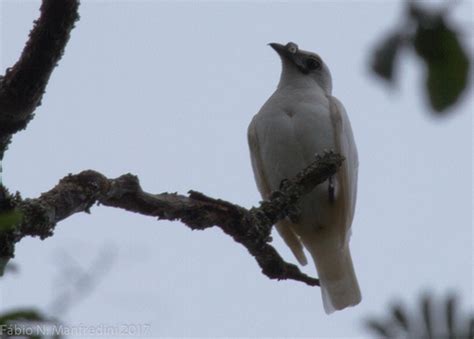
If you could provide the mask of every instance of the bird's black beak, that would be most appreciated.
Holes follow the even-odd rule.
[[[277,53],[281,55],[281,54],[285,52],[285,46],[281,44],[273,42],[268,44],[268,45],[274,49]]]
[[[267,44],[271,47],[282,57],[284,57],[291,60],[293,57],[298,51],[298,47],[295,43],[291,42],[287,43],[289,44],[284,45],[277,43],[274,42]]]
[[[285,45],[273,42],[268,44],[271,47],[279,54],[282,59],[287,60],[296,66],[299,70],[305,74],[309,73],[304,66],[304,55],[301,53],[299,51],[298,45],[292,42],[289,42]]]

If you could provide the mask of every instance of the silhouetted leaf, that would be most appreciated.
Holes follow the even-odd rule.
[[[381,42],[376,48],[374,52],[372,61],[371,65],[374,72],[382,78],[389,82],[393,82],[393,76],[396,64],[396,58],[398,53],[401,46],[402,40],[400,33],[396,32],[390,35]]]
[[[12,338],[9,334],[12,329],[9,329],[9,326],[15,324],[26,324],[31,322],[37,325],[42,323],[47,324],[58,323],[55,320],[48,317],[40,311],[33,308],[30,309],[27,308],[23,309],[19,309],[10,311],[0,314],[0,338]],[[23,328],[20,326],[15,326],[14,329],[15,337],[21,338],[38,339],[45,337],[50,338],[61,338],[61,335],[43,336],[36,326],[32,327],[25,326],[24,333],[17,333]]]
[[[410,310],[399,306],[392,307],[389,317],[384,319],[370,319],[366,322],[366,326],[374,333],[376,338],[399,338],[416,339],[420,338],[427,339],[446,339],[450,338],[461,339],[470,339],[474,338],[474,319],[472,315],[467,313],[463,314],[458,306],[454,295],[449,296],[444,302],[437,302],[435,298],[425,294],[421,299],[416,311],[414,309]]]
[[[446,316],[447,328],[449,336],[450,339],[454,339],[455,337],[455,316],[456,316],[455,312],[456,308],[455,301],[456,301],[454,296],[449,296],[446,301]]]
[[[429,297],[427,296],[423,296],[421,302],[422,313],[426,332],[428,338],[432,338],[433,336],[433,327],[431,309],[431,301]]]
[[[455,103],[467,85],[469,68],[469,60],[461,45],[456,32],[447,25],[442,15],[422,14],[418,11],[418,15],[414,16],[418,21],[417,29],[413,40],[413,44],[417,53],[424,61],[427,67],[426,83],[426,87],[431,106],[437,112],[442,112]]]
[[[366,326],[377,334],[377,336],[379,336],[383,338],[390,338],[391,336],[387,327],[379,322],[374,320],[369,320],[368,322],[367,320]]]
[[[471,319],[469,323],[469,327],[468,338],[474,338],[474,318],[472,319]]]
[[[393,316],[396,321],[404,330],[408,332],[410,329],[409,323],[406,315],[402,307],[397,305],[393,307],[392,312]]]
[[[398,56],[401,50],[406,47],[412,45],[417,54],[423,61],[426,67],[425,82],[424,88],[430,106],[435,113],[444,113],[459,100],[460,96],[468,85],[469,78],[470,60],[460,41],[456,30],[447,18],[450,13],[447,6],[440,10],[434,11],[414,0],[407,0],[407,11],[402,23],[377,45],[372,55],[370,66],[374,73],[392,84],[396,76],[396,68]]]
[[[33,309],[20,309],[7,312],[0,314],[0,324],[5,324],[12,321],[19,321],[23,320],[36,321],[44,321],[48,318],[39,311],[38,310],[31,308]]]

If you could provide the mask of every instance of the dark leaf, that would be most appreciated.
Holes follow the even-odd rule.
[[[436,112],[442,112],[455,103],[467,85],[469,68],[469,60],[464,50],[461,45],[456,32],[447,25],[443,17],[439,15],[426,14],[423,16],[419,14],[417,17],[418,23],[413,42],[416,52],[423,60],[427,66],[426,87],[431,106]]]
[[[379,76],[389,82],[393,82],[393,77],[394,71],[396,64],[396,58],[401,46],[402,38],[400,33],[396,32],[391,34],[383,41],[377,46],[374,52],[372,61],[371,66],[373,71]]]
[[[455,299],[452,295],[447,298],[446,305],[446,316],[447,328],[449,336],[450,339],[455,339],[455,319],[456,313],[455,315],[456,306]]]
[[[469,323],[468,338],[474,338],[474,318],[470,319]]]
[[[474,339],[474,320],[470,314],[461,312],[457,304],[454,296],[448,296],[445,303],[437,303],[435,298],[425,294],[420,300],[419,310],[415,311],[398,306],[392,307],[388,318],[383,319],[370,319],[366,323],[377,339],[383,338],[432,339],[447,339],[451,338],[460,339]]]
[[[47,324],[56,323],[57,321],[44,315],[41,311],[32,308],[30,309],[19,309],[10,311],[0,314],[0,338],[8,338],[12,337],[8,335],[9,330],[9,326],[16,323],[23,324],[26,322],[31,322],[34,324],[42,323]],[[30,327],[26,326],[25,329],[30,329],[16,337],[34,339],[47,338],[51,338],[51,336],[45,336],[36,333],[38,330],[37,326]],[[22,327],[15,327],[15,334],[20,328]],[[61,336],[54,335],[53,338],[61,338]],[[3,336],[4,333],[7,336]],[[2,331],[4,332],[2,335]]]
[[[424,296],[421,301],[422,314],[426,331],[427,338],[431,339],[432,337],[433,339],[433,327],[431,309],[431,301],[429,297],[428,296]]]
[[[366,326],[371,330],[376,333],[377,336],[383,338],[390,338],[392,337],[388,328],[379,322],[374,320],[369,320],[368,322],[367,320]]]
[[[393,307],[392,312],[393,317],[400,326],[407,332],[410,330],[409,325],[409,324],[406,313],[405,312],[402,308],[402,307],[397,305]]]
[[[0,314],[0,325],[5,324],[9,322],[16,321],[26,321],[24,320],[33,321],[46,321],[47,319],[42,313],[34,309],[20,309],[12,311],[11,311]]]

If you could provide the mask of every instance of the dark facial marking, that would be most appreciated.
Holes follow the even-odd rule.
[[[312,71],[321,69],[322,65],[321,61],[318,59],[314,57],[309,57],[306,61],[306,65],[305,65],[308,70],[308,71]]]

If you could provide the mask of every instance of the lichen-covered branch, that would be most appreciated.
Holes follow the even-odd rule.
[[[14,66],[7,68],[6,73],[0,77],[0,160],[1,160],[13,134],[25,128],[33,116],[33,112],[40,103],[51,74],[61,57],[75,23],[78,19],[79,0],[42,0],[39,19],[35,21],[34,27],[30,33],[28,40],[19,59]]]
[[[35,199],[22,199],[17,196],[14,200],[15,207],[22,215],[22,220],[16,228],[8,232],[11,236],[0,238],[0,249],[13,248],[12,242],[17,242],[26,236],[38,236],[43,239],[52,235],[57,223],[78,212],[89,212],[90,207],[96,203],[166,220],[179,220],[192,229],[202,230],[210,227],[217,226],[239,243],[243,245],[256,260],[265,275],[272,279],[291,279],[303,282],[309,285],[319,285],[319,281],[304,274],[294,265],[285,262],[269,243],[271,239],[270,234],[272,225],[277,221],[287,216],[301,197],[334,174],[342,163],[344,157],[333,153],[326,153],[321,157],[316,157],[315,161],[294,178],[283,182],[279,191],[273,193],[268,201],[264,201],[259,206],[249,210],[234,204],[218,199],[211,198],[199,192],[190,191],[188,196],[171,193],[151,194],[143,191],[136,176],[126,174],[114,179],[109,179],[95,171],[89,170],[63,178],[56,187]],[[14,253],[1,253],[0,256],[12,257]]]

